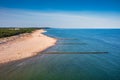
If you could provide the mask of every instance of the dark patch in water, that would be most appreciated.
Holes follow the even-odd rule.
[[[94,51],[96,52],[46,52],[43,54],[107,54],[109,52],[100,52]]]
[[[76,43],[68,42],[64,43],[65,42],[61,43],[58,43],[58,45],[87,45],[87,43]]]
[[[77,38],[58,38],[56,39],[63,40],[80,40]]]

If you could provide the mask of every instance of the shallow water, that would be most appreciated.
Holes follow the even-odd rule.
[[[120,80],[120,75],[119,77],[120,71],[120,29],[73,29],[50,29],[44,34],[46,34],[53,37],[58,38],[58,41],[56,45],[55,46],[48,49],[41,54],[38,55],[24,60],[13,62],[2,66],[1,64],[0,69],[0,80]]]

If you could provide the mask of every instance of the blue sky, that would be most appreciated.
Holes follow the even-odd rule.
[[[101,28],[120,28],[120,0],[0,0],[0,25],[1,27],[16,26],[30,26],[34,27],[35,26],[46,26],[62,28],[62,27],[65,28]]]

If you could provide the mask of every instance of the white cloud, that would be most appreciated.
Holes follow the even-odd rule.
[[[28,26],[26,27],[33,26],[31,27],[38,26],[47,26],[61,28],[120,28],[120,17],[119,15],[111,14],[105,15],[101,13],[101,14],[92,13],[86,12],[88,13],[82,12],[80,14],[80,12],[76,14],[77,13],[67,12],[68,13],[62,12],[45,12],[29,11],[23,10],[7,9],[0,9],[0,27],[7,27],[11,26],[20,27],[24,27]]]

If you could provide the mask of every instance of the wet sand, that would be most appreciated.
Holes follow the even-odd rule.
[[[36,55],[40,52],[41,52],[50,47],[55,45],[55,44],[57,40],[54,38],[49,37],[41,33],[43,33],[46,31],[42,30],[37,30],[35,31],[34,32],[30,34],[16,39],[11,41],[5,42],[7,43],[0,44],[0,64],[2,63],[6,63],[11,61],[18,60],[30,57]]]

